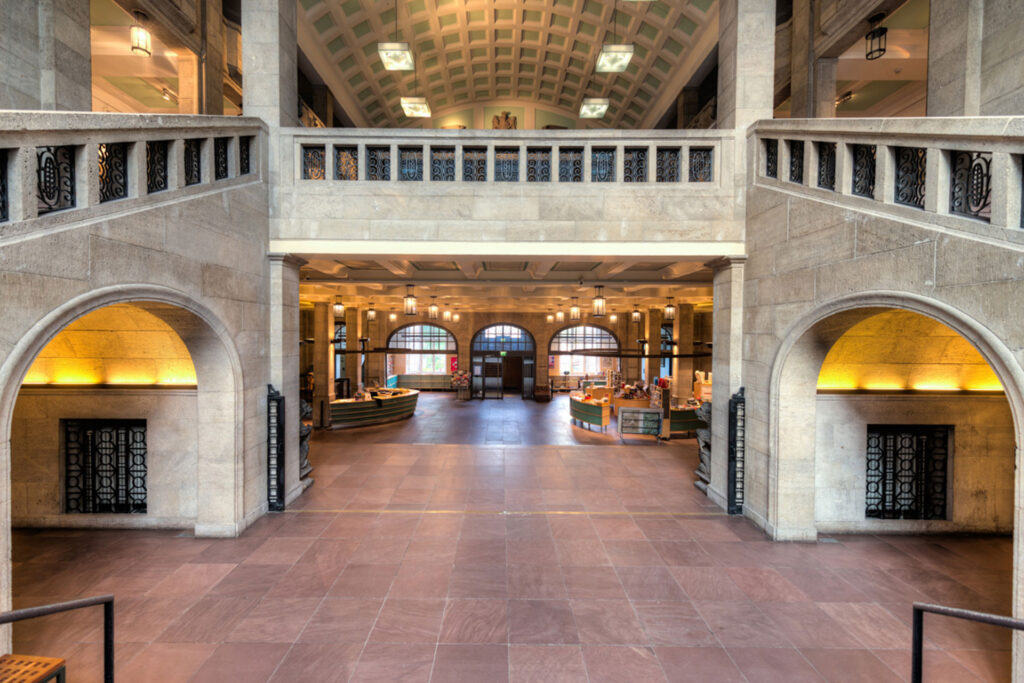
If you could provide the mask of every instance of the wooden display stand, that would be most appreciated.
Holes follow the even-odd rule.
[[[584,401],[577,397],[571,395],[570,400],[570,415],[571,419],[574,423],[599,426],[604,430],[610,422],[610,404],[597,404]]]
[[[650,398],[627,399],[625,398],[612,398],[613,410],[616,414],[624,408],[641,408],[645,409],[650,408],[651,404]]]

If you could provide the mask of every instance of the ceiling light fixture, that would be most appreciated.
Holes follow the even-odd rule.
[[[445,322],[452,322],[452,312],[448,308],[446,303],[446,307],[442,314],[442,320]]]
[[[573,296],[571,299],[572,303],[569,309],[569,317],[571,321],[579,321],[581,318],[580,308],[578,304],[578,297]]]
[[[344,317],[345,307],[340,296],[333,304],[333,314],[336,319]]]
[[[461,317],[458,311],[457,310],[452,314],[452,318],[453,322],[457,323],[459,322]]]
[[[606,300],[603,294],[603,286],[599,285],[595,285],[595,295],[592,301],[592,312],[593,316],[598,318],[606,316]]]
[[[617,321],[617,315],[614,311],[614,308],[609,316],[609,322],[612,323],[616,323]]]
[[[165,87],[162,91],[161,95],[164,100],[176,104],[178,103],[177,97],[171,90]]]
[[[405,316],[415,316],[417,313],[417,303],[416,298],[413,292],[413,285],[406,285],[406,294],[403,300]]]
[[[582,100],[579,112],[579,118],[584,119],[601,119],[605,116],[610,105],[610,98],[587,97]]]
[[[641,312],[638,307],[638,304],[634,303],[633,308],[631,312],[631,322],[638,324],[641,322]]]
[[[133,12],[134,23],[130,26],[130,51],[134,55],[150,57],[152,53],[152,41],[150,31],[145,28],[144,24],[148,19],[147,15],[143,12],[137,10]]]
[[[626,71],[634,53],[634,46],[630,44],[617,42],[617,37],[614,32],[618,25],[617,18],[617,0],[613,5],[612,28],[612,42],[603,44],[597,59],[595,70],[599,73],[620,73]]]
[[[886,53],[887,31],[886,27],[881,26],[881,22],[885,19],[885,13],[877,13],[868,18],[868,22],[872,27],[865,36],[866,60],[875,60],[880,58]]]
[[[835,99],[835,106],[839,106],[853,99],[853,91],[847,91]]]
[[[555,319],[557,323],[563,323],[565,319],[565,315],[563,311],[562,310],[558,310],[555,314]]]
[[[410,118],[431,118],[431,109],[425,97],[401,97],[400,100],[404,115]]]
[[[666,321],[674,321],[676,318],[676,307],[673,302],[673,301],[670,297],[667,303],[664,308],[663,315],[663,319]]]
[[[553,313],[549,310],[546,316],[546,322],[550,324],[554,322],[554,317]]]
[[[439,308],[436,302],[436,296],[431,296],[431,302],[428,308],[428,319],[435,320],[439,319]]]
[[[397,320],[397,314],[392,310],[389,314],[389,321],[394,322]]]
[[[408,43],[404,42],[377,43],[377,50],[382,63],[385,69],[391,71],[411,71],[415,69],[413,54]],[[397,15],[396,17],[396,33],[397,31]]]
[[[376,321],[377,313],[374,307],[374,302],[370,301],[366,313],[366,318],[368,322]]]

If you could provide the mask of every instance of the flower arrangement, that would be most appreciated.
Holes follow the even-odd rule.
[[[468,371],[456,371],[451,374],[451,386],[456,388],[461,387],[470,387],[470,376]]]

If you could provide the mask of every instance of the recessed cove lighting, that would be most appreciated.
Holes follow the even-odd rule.
[[[416,117],[423,118],[431,117],[431,109],[425,97],[401,97],[401,106],[406,116],[412,118]]]
[[[386,70],[395,71],[409,71],[414,70],[414,62],[413,55],[408,43],[404,42],[394,42],[390,43],[378,43],[377,50],[383,64]]]
[[[609,98],[584,98],[580,106],[579,117],[583,119],[599,119],[604,118],[610,104]]]
[[[602,49],[597,59],[596,71],[603,73],[613,73],[624,72],[627,68],[634,53],[634,46],[631,44],[606,44],[602,45]]]

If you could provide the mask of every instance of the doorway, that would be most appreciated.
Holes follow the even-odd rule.
[[[523,358],[518,356],[511,356],[504,359],[503,380],[503,386],[505,390],[513,391],[521,391],[523,384]]]

